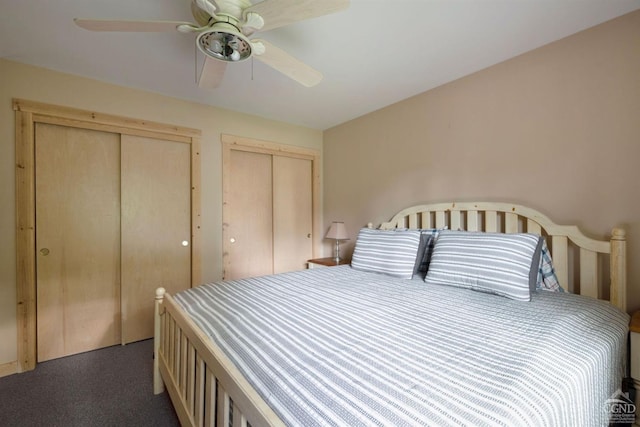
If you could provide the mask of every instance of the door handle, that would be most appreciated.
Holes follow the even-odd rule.
[[[47,248],[42,248],[39,252],[42,254],[40,255],[47,256],[50,252],[51,251]]]

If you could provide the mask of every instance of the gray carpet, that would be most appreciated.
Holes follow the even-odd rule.
[[[152,384],[153,344],[152,339],[123,346],[116,346],[41,363],[32,371],[0,378],[0,426],[28,427],[34,426],[178,426],[179,422],[166,391],[160,395],[154,396]]]

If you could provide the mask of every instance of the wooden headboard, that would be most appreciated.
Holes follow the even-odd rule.
[[[505,203],[483,202],[459,202],[418,205],[402,210],[387,222],[381,224],[379,228],[383,229],[404,228],[434,228],[447,227],[453,230],[496,232],[510,233],[523,232],[539,234],[545,237],[551,253],[556,274],[562,287],[571,292],[600,299],[607,299],[614,305],[625,311],[627,306],[626,253],[626,243],[625,230],[614,227],[610,240],[598,240],[587,237],[575,226],[558,225],[536,210],[523,206]],[[608,271],[610,283],[603,279]]]

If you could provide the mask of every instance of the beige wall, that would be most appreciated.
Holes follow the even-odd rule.
[[[217,280],[222,276],[221,205],[221,155],[220,134],[224,133],[301,146],[318,150],[322,149],[322,131],[286,124],[131,89],[7,61],[0,60],[0,234],[3,240],[0,247],[0,365],[16,361],[15,222],[14,115],[11,104],[12,98],[19,98],[189,127],[202,130],[202,246],[203,277],[205,281]]]
[[[538,209],[559,223],[578,224],[583,231],[595,237],[604,238],[613,226],[623,226],[629,234],[630,309],[640,309],[640,122],[640,15],[638,11],[569,37],[409,99],[328,130],[324,133],[324,221],[345,220],[353,238],[347,248],[352,247],[358,228],[370,221],[377,225],[402,208],[422,202],[492,200],[519,203]]]

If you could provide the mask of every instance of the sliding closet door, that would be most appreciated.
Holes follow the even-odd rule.
[[[225,216],[230,219],[225,225],[223,236],[224,279],[236,279],[273,273],[273,245],[272,228],[273,218],[272,195],[272,155],[231,149],[228,170],[227,183],[224,199]]]
[[[261,142],[242,144],[233,137],[223,137],[223,241],[224,279],[235,279],[305,269],[307,260],[313,258],[314,184],[313,170],[315,157],[297,152],[288,152],[286,147]]]
[[[274,243],[273,272],[278,273],[306,269],[307,260],[313,258],[312,245],[312,207],[312,164],[311,160],[282,156],[273,156],[273,237]]]
[[[122,135],[122,203],[122,342],[126,343],[153,337],[154,290],[162,285],[170,294],[191,287],[191,195],[190,144]]]
[[[117,134],[38,123],[35,127],[35,180],[36,234],[37,358],[39,362],[120,343],[120,136]]]

